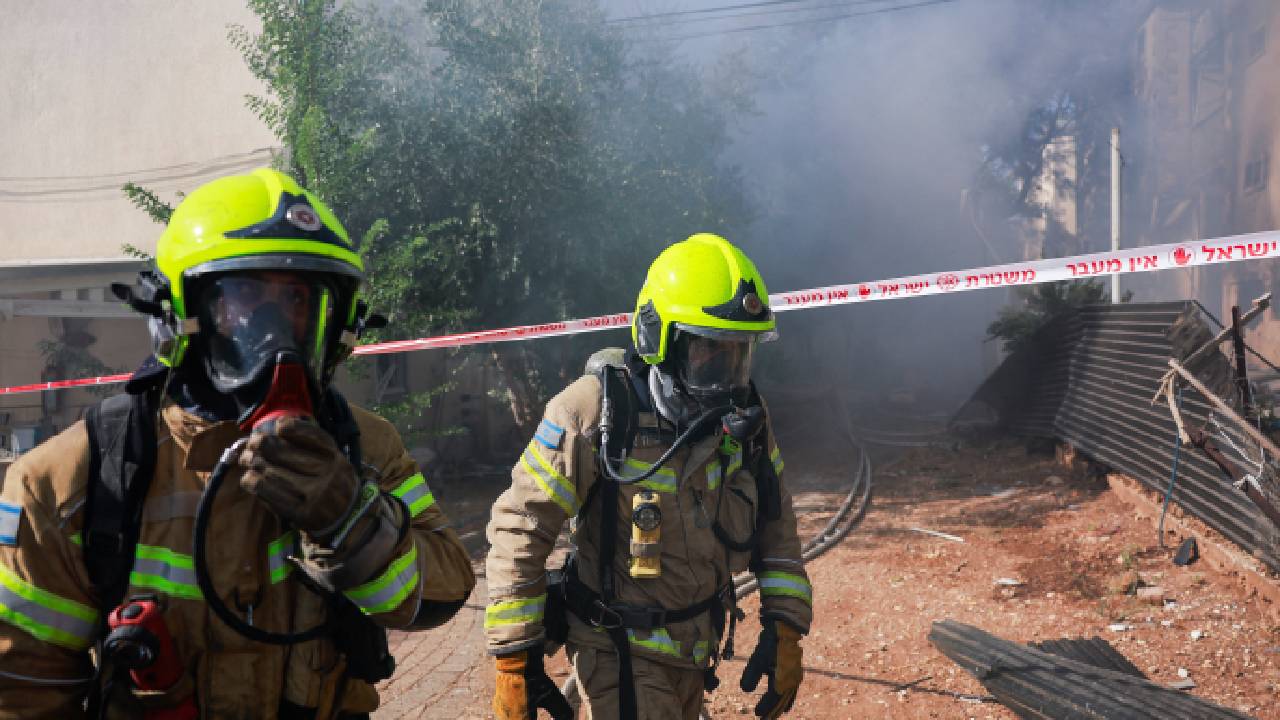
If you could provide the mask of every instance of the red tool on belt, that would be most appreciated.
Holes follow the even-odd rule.
[[[108,618],[109,633],[105,642],[104,653],[119,667],[127,669],[135,687],[144,691],[164,691],[174,687],[181,679],[185,669],[177,654],[170,634],[164,622],[161,610],[155,598],[134,598],[112,611]],[[198,716],[194,693],[167,707],[147,709],[144,716],[147,720],[195,720]]]

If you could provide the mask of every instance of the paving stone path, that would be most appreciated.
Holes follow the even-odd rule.
[[[391,632],[388,639],[390,648],[398,663],[395,675],[379,686],[383,705],[372,716],[377,720],[423,719],[478,720],[489,717],[488,706],[494,684],[493,667],[484,649],[483,620],[487,591],[482,578],[467,604],[449,624],[433,630],[414,633]]]

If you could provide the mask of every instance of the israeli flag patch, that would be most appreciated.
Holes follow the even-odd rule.
[[[534,435],[534,439],[546,447],[554,450],[559,449],[562,441],[565,430],[546,419],[543,419]]]
[[[21,507],[4,502],[0,502],[0,544],[12,546],[16,546],[18,533],[22,511]]]

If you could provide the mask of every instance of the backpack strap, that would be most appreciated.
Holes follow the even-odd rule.
[[[97,648],[99,658],[87,700],[87,718],[105,717],[107,700],[113,692],[114,678],[104,675],[103,645],[106,635],[106,620],[109,613],[122,603],[127,589],[140,529],[143,506],[154,473],[156,452],[154,407],[157,389],[149,388],[141,393],[115,395],[89,408],[85,417],[90,453],[82,535],[84,560],[100,611]]]
[[[139,533],[144,502],[154,473],[156,452],[154,412],[150,392],[115,395],[88,409],[85,417],[90,447],[89,472],[82,533],[85,563],[91,581],[98,594],[98,606],[108,612],[124,599]]]

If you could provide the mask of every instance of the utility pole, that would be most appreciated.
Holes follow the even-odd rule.
[[[1120,130],[1117,126],[1111,130],[1111,249],[1114,253],[1120,249],[1121,228],[1121,180],[1122,160],[1119,149],[1120,141]],[[1111,278],[1111,300],[1113,304],[1120,302],[1120,274],[1113,274]]]

